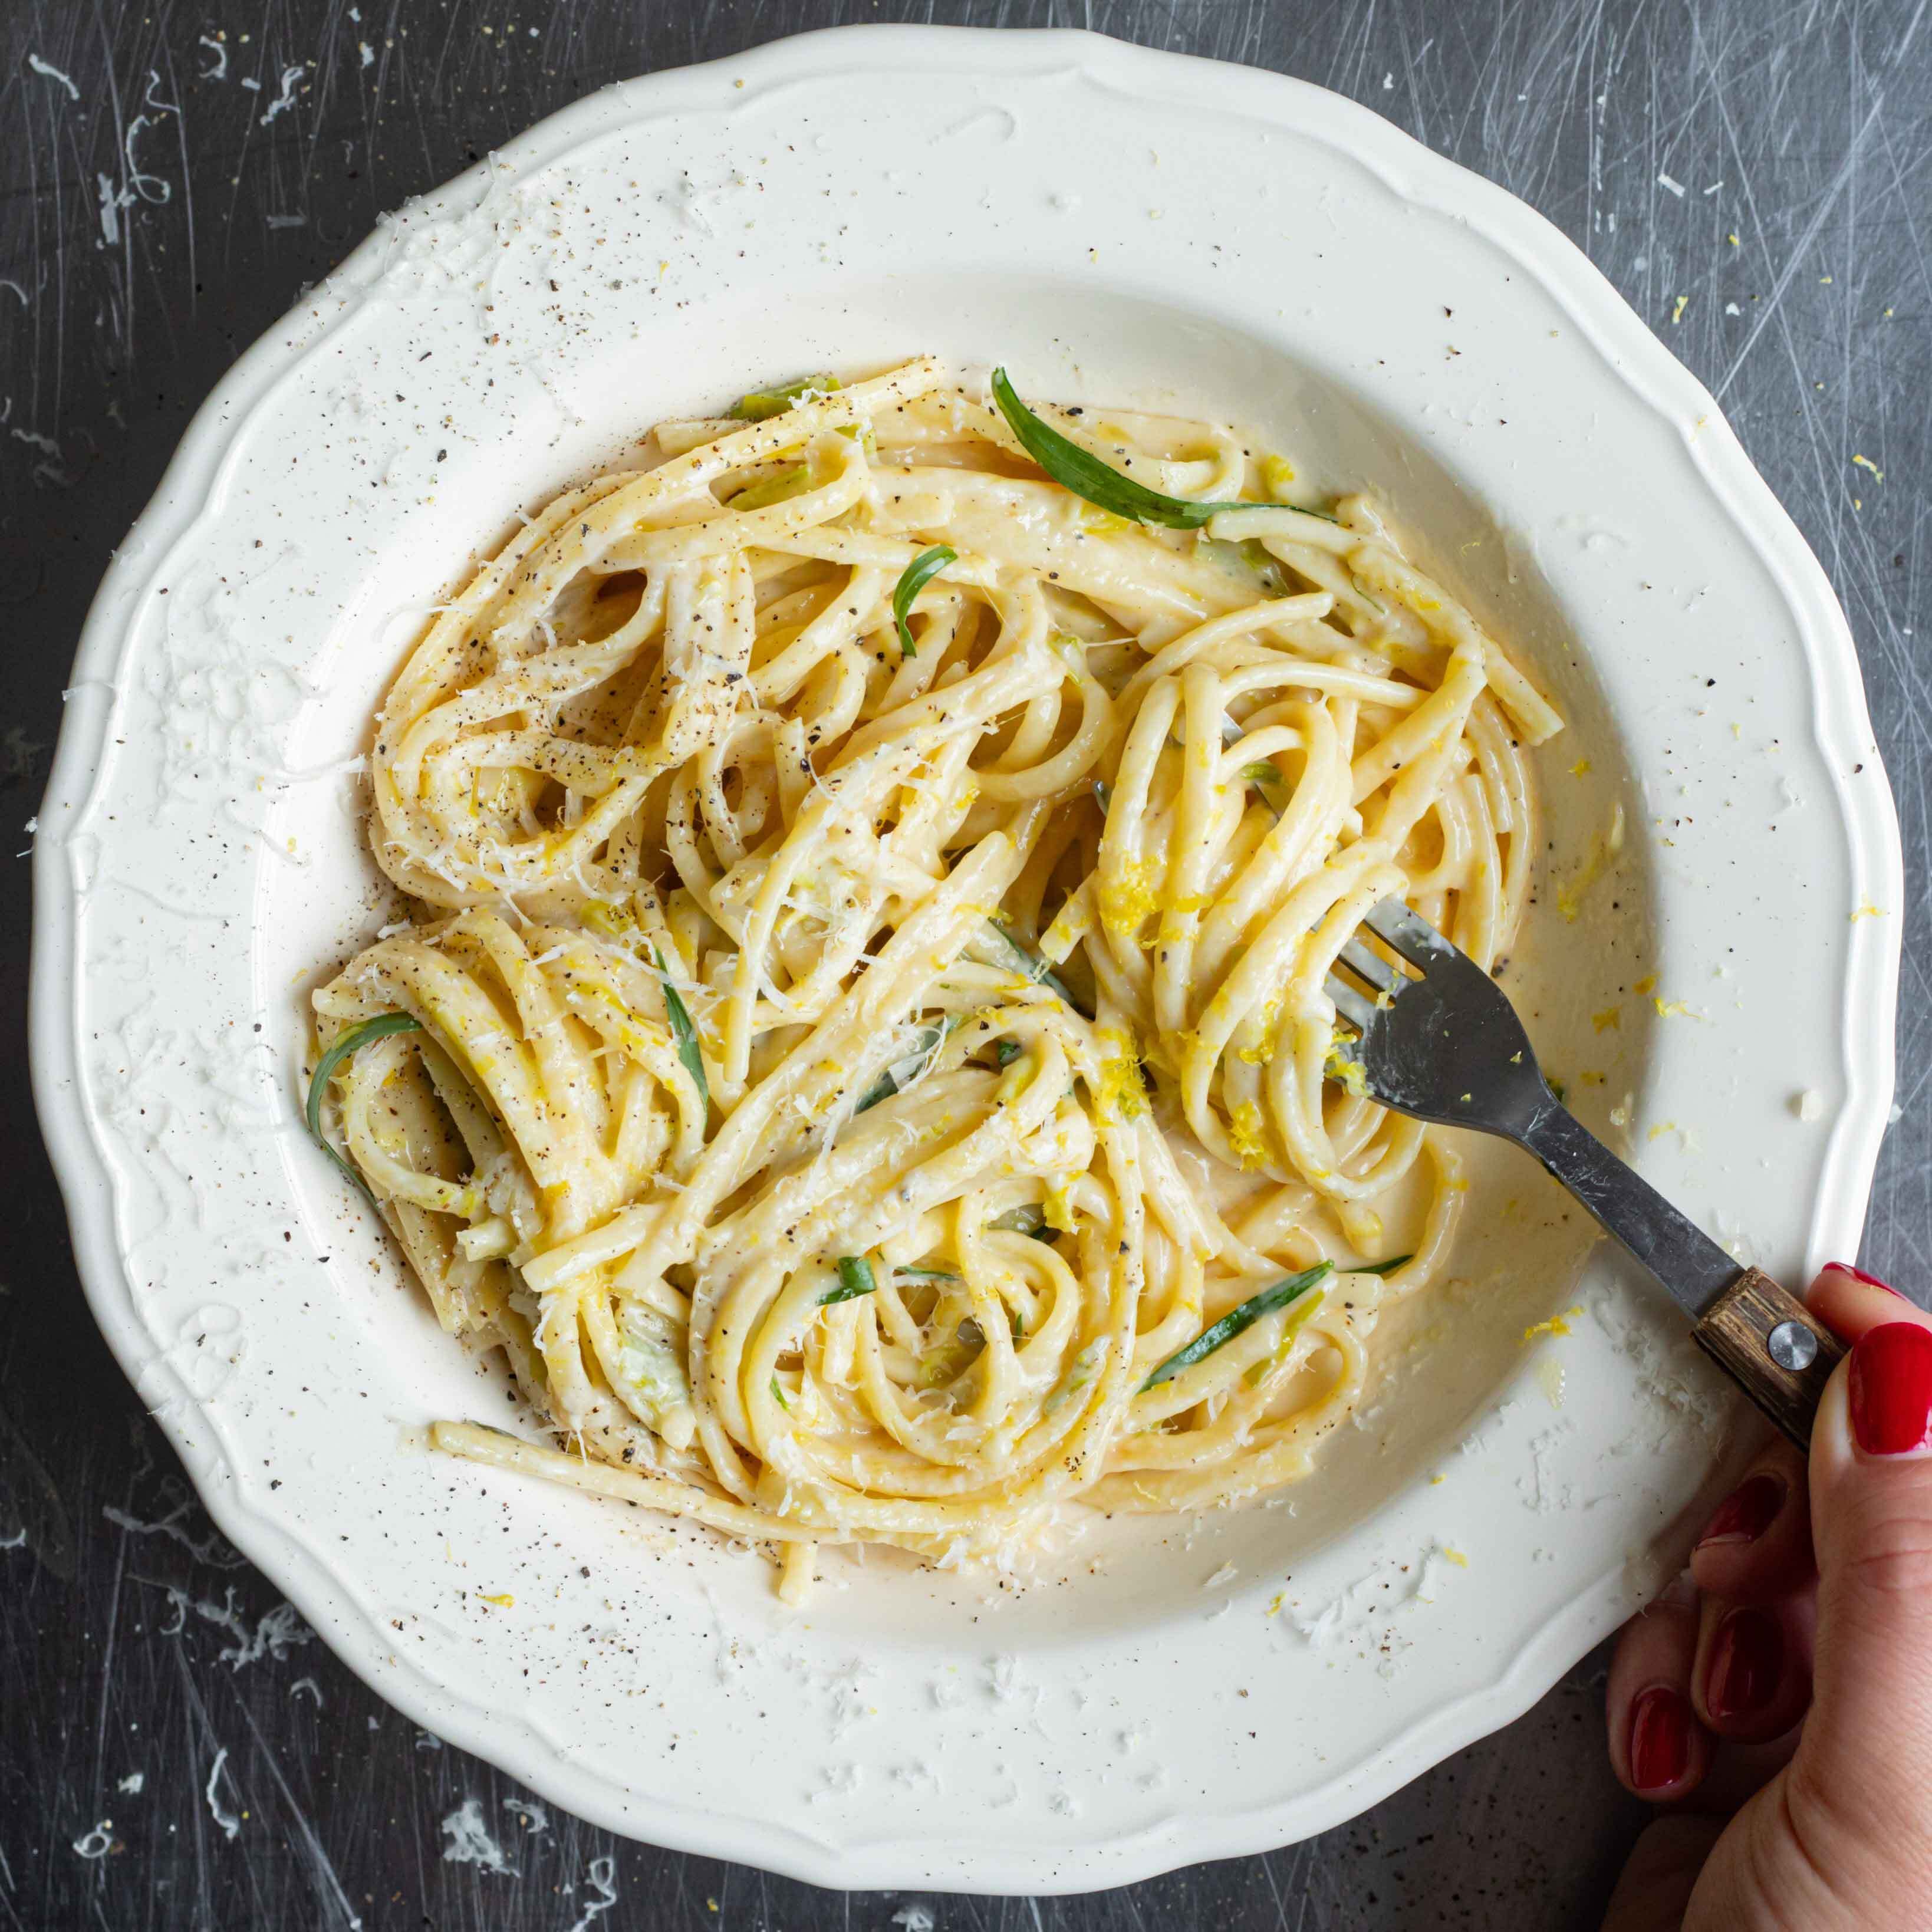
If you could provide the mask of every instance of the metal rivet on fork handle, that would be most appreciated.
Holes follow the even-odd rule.
[[[1790,1319],[1774,1327],[1766,1338],[1766,1348],[1773,1360],[1780,1367],[1796,1373],[1810,1367],[1818,1353],[1817,1336],[1804,1324]]]

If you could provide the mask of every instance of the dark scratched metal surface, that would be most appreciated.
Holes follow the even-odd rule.
[[[0,14],[0,641],[9,702],[0,722],[0,806],[11,880],[0,901],[0,1141],[12,1238],[0,1252],[0,1928],[351,1928],[569,1932],[687,1925],[704,1932],[1080,1928],[1588,1928],[1639,1817],[1604,1769],[1599,1658],[1588,1660],[1517,1724],[1439,1767],[1356,1822],[1300,1846],[1082,1899],[1034,1903],[831,1893],[619,1841],[536,1804],[509,1780],[416,1730],[365,1691],[211,1528],[88,1318],[24,1081],[28,844],[74,642],[92,590],[192,412],[235,356],[388,209],[562,104],[614,78],[730,52],[804,27],[890,18],[1090,27],[1150,44],[1272,67],[1336,88],[1526,198],[1574,236],[1712,390],[1822,559],[1851,616],[1904,820],[1912,879],[1925,878],[1928,748],[1924,645],[1932,354],[1932,23],[1921,0],[1101,0],[905,8],[820,0],[7,0]],[[1900,1106],[1878,1179],[1867,1258],[1922,1292],[1932,1282],[1927,926],[1922,894],[1908,908]]]

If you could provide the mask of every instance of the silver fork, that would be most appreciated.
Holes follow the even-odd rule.
[[[1340,960],[1362,985],[1330,973],[1325,987],[1339,1013],[1360,1036],[1354,1049],[1369,1094],[1382,1105],[1416,1118],[1498,1135],[1528,1150],[1672,1294],[1693,1318],[1694,1337],[1793,1442],[1807,1448],[1819,1396],[1844,1348],[1794,1296],[1755,1268],[1743,1267],[1584,1128],[1552,1093],[1511,1002],[1487,974],[1419,915],[1398,901],[1383,900],[1368,913],[1364,924],[1417,974],[1394,966],[1358,936],[1342,948]]]

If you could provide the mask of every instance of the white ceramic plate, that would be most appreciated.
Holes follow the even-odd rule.
[[[1730,1455],[1738,1412],[1654,1290],[1631,1280],[1525,1162],[1495,1162],[1460,1282],[1388,1344],[1382,1396],[1281,1505],[1176,1526],[1090,1526],[1024,1591],[884,1563],[842,1567],[806,1616],[779,1610],[761,1560],[597,1501],[438,1459],[421,1446],[430,1416],[506,1414],[500,1387],[444,1340],[358,1204],[297,1130],[302,999],[381,916],[347,760],[428,604],[526,510],[670,413],[716,405],[752,381],[935,350],[969,366],[1006,359],[1032,392],[1176,402],[1234,416],[1334,484],[1367,482],[1418,548],[1528,655],[1574,720],[1543,758],[1552,879],[1526,953],[1538,1046],[1600,1124],[1622,1102],[1645,1170],[1711,1228],[1790,1276],[1854,1246],[1890,1091],[1900,850],[1846,628],[1820,571],[1702,392],[1553,227],[1356,106],[1305,85],[1081,37],[890,28],[835,32],[613,88],[564,112],[389,222],[243,360],[206,406],[100,592],[85,635],[37,850],[34,1074],[93,1310],[221,1525],[364,1678],[412,1717],[586,1816],[638,1836],[842,1886],[1072,1890],[1277,1844],[1332,1825],[1526,1706],[1650,1590]],[[1592,849],[1621,802],[1629,832],[1622,859],[1585,892]],[[1574,1302],[1567,1330],[1525,1342],[1526,1326]]]

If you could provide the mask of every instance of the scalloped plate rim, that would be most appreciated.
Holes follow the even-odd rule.
[[[272,1578],[358,1677],[418,1723],[554,1795],[594,1823],[703,1855],[751,1862],[822,1886],[901,1888],[936,1882],[972,1891],[1058,1892],[1130,1882],[1201,1858],[1251,1854],[1311,1834],[1355,1815],[1435,1762],[1519,1716],[1611,1627],[1613,1569],[1525,1637],[1504,1669],[1288,1802],[1214,1815],[1174,1810],[1138,1832],[1048,1851],[898,1838],[846,1850],[782,1825],[632,1800],[567,1760],[526,1721],[451,1701],[398,1658],[385,1666],[361,1617],[343,1615],[327,1564],[281,1521],[235,1496],[178,1412],[194,1400],[182,1377],[140,1335],[112,1234],[114,1183],[72,1089],[79,1076],[65,994],[73,980],[75,903],[68,845],[46,822],[88,805],[98,776],[106,715],[98,698],[130,642],[127,616],[168,556],[216,506],[228,450],[280,380],[326,340],[331,328],[305,326],[301,299],[230,368],[194,417],[135,531],[158,541],[117,550],[86,619],[35,849],[29,1052],[35,1101],[67,1209],[82,1288],[110,1347],[145,1400],[168,1384],[159,1418],[221,1533]],[[1207,83],[1366,166],[1403,199],[1454,213],[1518,261],[1572,315],[1634,394],[1696,445],[1695,460],[1790,604],[1812,676],[1820,745],[1871,761],[1870,723],[1852,634],[1820,565],[1737,442],[1708,392],[1662,345],[1568,236],[1509,192],[1426,148],[1370,110],[1318,86],[1275,74],[1138,46],[1076,30],[995,30],[889,25],[827,28],[704,64],[616,82],[551,114],[489,157],[409,204],[398,219],[461,222],[496,163],[541,167],[614,125],[655,117],[724,76],[772,86],[922,58],[938,46],[982,75],[1034,71],[1056,60],[1123,92],[1195,97]],[[1898,922],[1868,920],[1852,945],[1842,1049],[1847,1095],[1832,1131],[1813,1226],[1814,1246],[1855,1237],[1870,1186],[1894,1082],[1890,1046],[1900,953]],[[1834,801],[1862,878],[1897,904],[1904,880],[1898,821],[1884,783],[1851,789],[1834,769]],[[328,278],[350,286],[380,266],[388,232],[379,225]]]

